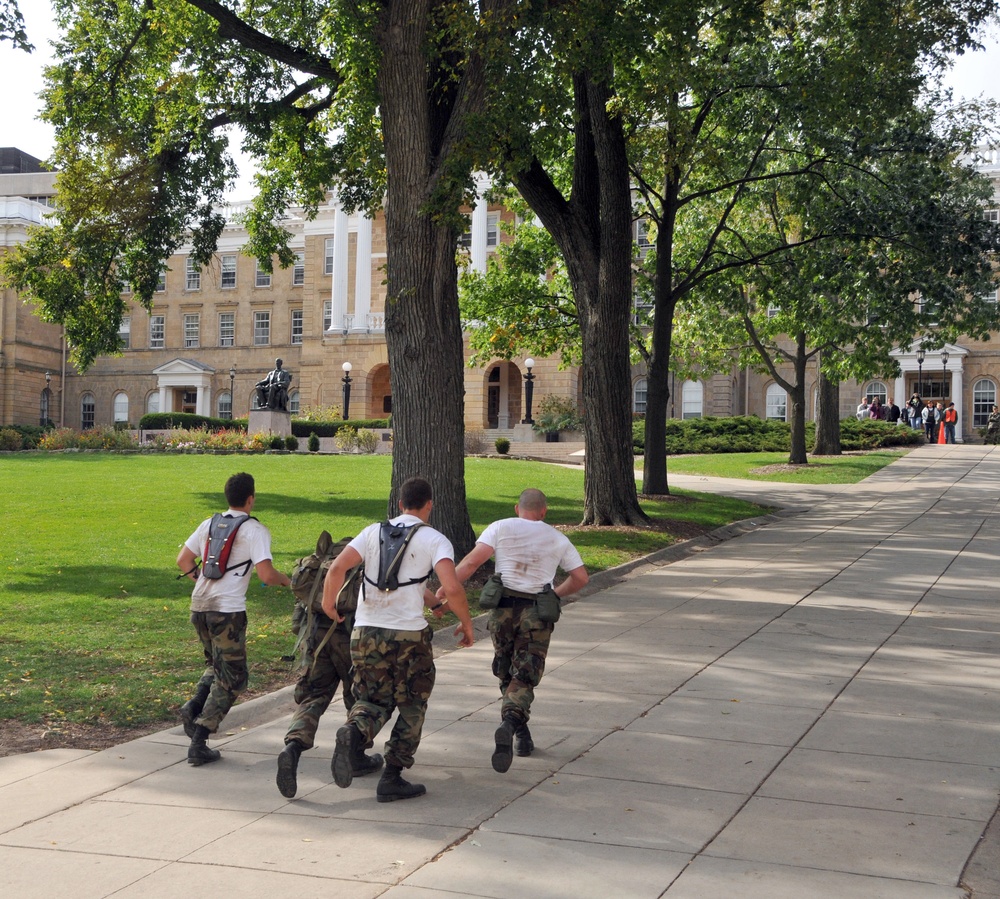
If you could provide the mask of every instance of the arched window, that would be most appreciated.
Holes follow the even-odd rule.
[[[155,414],[160,412],[160,396],[158,391],[153,391],[147,396],[146,405],[146,412],[150,414]]]
[[[264,408],[260,405],[258,393],[255,389],[251,395],[250,404],[250,411],[256,411]]]
[[[95,422],[95,401],[92,394],[86,393],[81,398],[81,430],[93,429]]]
[[[882,406],[887,405],[887,398],[888,394],[886,386],[882,381],[871,381],[866,384],[863,393],[867,398],[870,404],[877,395]]]
[[[288,400],[288,411],[290,415],[298,415],[300,411],[300,394],[298,390],[294,390],[289,393]]]
[[[645,414],[647,405],[647,397],[648,381],[644,378],[640,378],[635,382],[633,390],[633,411],[637,414]]]
[[[233,419],[232,397],[230,392],[226,391],[219,394],[217,401],[217,417],[221,419]]]
[[[682,390],[682,419],[688,419],[702,418],[703,413],[703,386],[701,382],[688,380],[683,383]]]
[[[39,422],[42,427],[48,426],[50,419],[50,408],[52,393],[50,388],[47,387],[42,390],[40,395]]]
[[[986,427],[988,418],[993,405],[997,403],[997,388],[993,381],[984,378],[976,381],[973,385],[973,427]]]
[[[766,393],[766,418],[769,420],[774,420],[787,421],[787,394],[785,390],[777,384],[772,384],[768,386]]]
[[[113,414],[113,419],[115,423],[128,423],[129,400],[126,393],[122,392],[115,395],[114,399]]]

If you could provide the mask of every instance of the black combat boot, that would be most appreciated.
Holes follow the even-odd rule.
[[[528,727],[526,723],[522,723],[515,728],[514,735],[514,750],[517,756],[522,757],[530,756],[534,748],[534,744]]]
[[[351,756],[351,763],[352,773],[354,777],[360,777],[369,775],[377,772],[383,767],[383,758],[381,754],[374,753],[370,756],[366,755],[363,748],[358,747]]]
[[[292,740],[287,743],[278,757],[276,783],[281,794],[287,798],[292,798],[296,795],[297,787],[297,767],[300,755],[305,749],[302,743],[297,740]]]
[[[189,739],[193,739],[195,735],[195,721],[200,716],[211,689],[210,684],[199,684],[194,696],[179,708],[185,734]]]
[[[352,761],[358,754],[363,755],[363,740],[360,732],[354,724],[346,723],[337,730],[335,750],[331,762],[331,769],[334,780],[338,787],[346,788],[351,785],[354,773]]]
[[[495,750],[491,759],[493,769],[499,773],[505,773],[511,766],[513,755],[513,738],[517,724],[512,717],[504,717],[501,725],[495,732]]]
[[[209,748],[206,741],[210,733],[205,726],[195,725],[191,743],[188,752],[187,760],[189,765],[198,766],[219,760],[221,756],[220,751]]]
[[[387,763],[383,774],[377,786],[377,801],[381,803],[418,797],[427,793],[424,784],[412,784],[401,778],[402,767]]]

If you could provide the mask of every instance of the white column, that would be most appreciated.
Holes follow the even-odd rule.
[[[371,265],[372,243],[372,220],[363,212],[359,212],[357,230],[355,298],[355,311],[354,326],[356,330],[366,331],[368,327],[368,316],[371,310]]]
[[[345,316],[347,312],[348,288],[348,215],[338,203],[335,211],[334,222],[334,242],[332,288],[332,306],[331,329],[335,331],[343,329]]]
[[[901,376],[895,379],[894,384],[894,400],[896,404],[900,408],[901,412],[906,408],[905,404],[908,399],[905,386],[905,370]]]
[[[473,210],[471,224],[471,267],[474,272],[486,272],[487,253],[488,211],[487,202],[480,192]]]
[[[171,393],[166,386],[159,386],[160,412],[168,412],[173,411],[170,402]]]
[[[964,356],[955,356],[956,363],[952,379],[952,396],[958,415],[955,437],[956,443],[963,443],[962,433],[966,425],[965,419],[964,398]],[[971,426],[971,421],[967,424]]]
[[[499,385],[498,429],[507,429],[510,427],[509,402],[508,364],[501,363],[501,375]]]
[[[197,414],[204,416],[211,416],[211,411],[206,408],[207,404],[206,400],[207,400],[205,387],[203,385],[199,385],[196,389],[197,396],[196,401],[196,406]]]

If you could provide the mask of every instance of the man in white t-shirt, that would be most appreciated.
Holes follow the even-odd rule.
[[[331,767],[336,785],[348,788],[353,778],[351,759],[371,742],[397,709],[399,714],[385,749],[385,768],[375,795],[380,803],[424,795],[426,787],[402,780],[401,769],[412,767],[421,736],[428,701],[435,679],[431,630],[422,612],[426,605],[439,610],[447,604],[460,620],[461,646],[473,645],[473,629],[465,593],[455,575],[454,550],[448,538],[427,524],[434,504],[431,485],[423,478],[410,478],[400,487],[399,515],[389,520],[400,531],[417,526],[405,547],[396,574],[397,586],[378,589],[382,533],[380,522],[367,527],[336,557],[324,581],[323,612],[337,622],[344,620],[335,603],[348,571],[364,561],[365,572],[351,639],[351,658],[354,670],[353,692],[356,699],[345,725],[338,729]],[[442,602],[425,585],[432,571],[442,584]]]
[[[198,560],[206,550],[212,518],[206,519],[186,541],[176,560],[183,574],[195,582],[191,604],[191,620],[202,645],[206,666],[193,697],[180,710],[185,732],[191,740],[187,763],[196,766],[218,760],[221,753],[206,746],[207,737],[216,731],[236,699],[246,688],[248,680],[245,639],[247,622],[246,597],[251,569],[255,570],[263,583],[272,586],[291,586],[289,577],[273,568],[270,531],[256,519],[250,516],[255,504],[255,486],[253,476],[240,472],[226,480],[225,495],[229,507],[224,518],[247,519],[238,526],[225,571],[220,578],[202,577]]]
[[[489,626],[494,648],[493,672],[500,681],[502,723],[495,733],[495,749],[492,758],[493,769],[502,774],[510,768],[514,750],[520,756],[530,756],[534,746],[527,724],[535,688],[541,679],[554,623],[540,619],[537,596],[554,584],[557,569],[561,568],[567,575],[553,590],[561,598],[578,591],[588,583],[589,578],[579,553],[566,536],[543,521],[547,511],[547,497],[538,489],[525,489],[514,508],[517,517],[500,520],[488,526],[479,538],[475,547],[456,567],[457,578],[463,582],[494,554],[496,573],[502,577],[503,590],[498,608],[491,612]]]

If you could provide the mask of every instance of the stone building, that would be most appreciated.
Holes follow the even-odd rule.
[[[239,223],[242,206],[231,205],[217,251],[208,267],[195,266],[184,248],[167,261],[151,312],[132,302],[121,330],[122,356],[101,358],[83,375],[68,365],[59,327],[41,322],[11,290],[4,291],[0,322],[0,424],[52,422],[80,428],[117,422],[137,425],[144,412],[183,411],[224,418],[246,416],[255,401],[254,386],[280,357],[293,375],[289,400],[293,413],[306,407],[343,405],[345,374],[350,376],[350,418],[380,418],[392,413],[392,387],[384,334],[386,240],[384,218],[345,213],[333,195],[312,222],[291,210],[281,225],[290,233],[297,264],[268,274],[241,251],[246,237]],[[861,394],[904,400],[919,387],[923,396],[957,403],[961,437],[974,440],[1000,390],[1000,346],[961,340],[945,349],[920,355],[918,344],[895,350],[903,373],[896,380],[841,384],[841,417],[852,416]],[[672,384],[670,416],[680,418],[745,414],[778,419],[787,417],[787,396],[772,380],[751,371],[735,369],[725,374]],[[465,427],[525,440],[537,438],[524,423],[526,359],[465,369]],[[54,175],[42,171],[40,163],[15,150],[0,150],[0,250],[25,239],[28,225],[42,223],[54,192]],[[503,237],[498,222],[511,213],[481,201],[469,212],[470,229],[461,241],[472,267],[481,271]],[[580,379],[578,369],[561,370],[556,358],[535,362],[534,410],[547,393],[580,401]],[[646,382],[642,366],[633,367],[632,411],[645,412]],[[994,183],[1000,208],[1000,160],[994,152],[983,167]],[[815,369],[807,393],[807,417],[815,417]]]

